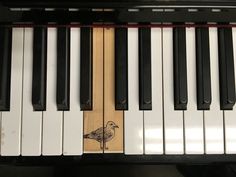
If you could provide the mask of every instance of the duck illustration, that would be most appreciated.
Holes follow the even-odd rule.
[[[84,135],[84,138],[88,139],[92,139],[95,140],[100,143],[100,148],[103,149],[103,144],[104,142],[105,149],[109,149],[106,146],[106,142],[110,141],[111,140],[115,137],[115,129],[118,128],[120,128],[112,121],[108,121],[106,125],[106,127],[101,127],[89,133]],[[104,139],[103,137],[104,135]]]

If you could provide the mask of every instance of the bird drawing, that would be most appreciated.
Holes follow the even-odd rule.
[[[118,128],[120,128],[112,121],[108,121],[105,127],[101,127],[89,133],[84,135],[84,138],[88,139],[92,139],[95,140],[100,143],[100,147],[102,150],[104,145],[105,149],[108,149],[108,147],[106,147],[106,143],[111,140],[115,137],[115,129]]]

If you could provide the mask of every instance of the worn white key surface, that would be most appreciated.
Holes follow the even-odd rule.
[[[150,111],[144,111],[144,140],[145,144],[144,148],[145,150],[145,154],[162,154],[163,152],[163,117],[162,96],[162,30],[159,28],[152,28],[151,31],[151,63],[152,69],[151,67],[152,75],[152,110]]]
[[[236,152],[236,107],[234,104],[233,110],[227,111],[226,110],[224,111],[225,131],[225,153],[228,154],[235,154]],[[233,45],[234,59],[234,67],[236,70],[236,29],[234,28],[232,28]],[[235,81],[236,83],[236,80]]]
[[[218,43],[217,32],[217,28],[209,28],[210,53],[211,77],[212,100],[212,101],[209,112],[208,110],[204,111],[205,133],[205,153],[208,154],[220,154],[224,153],[224,143],[223,122],[223,111],[220,110],[219,79],[218,55]]]
[[[46,111],[43,112],[43,131],[42,136],[43,134],[42,145],[42,154],[45,155],[61,155],[62,153],[62,139],[63,115],[63,111],[57,111],[56,98],[56,89],[57,57],[57,50],[56,52],[57,44],[57,32],[56,28],[48,28],[47,59],[47,92],[46,96],[47,98]]]
[[[65,155],[81,155],[83,150],[83,111],[80,110],[79,97],[80,99],[80,29],[76,28],[71,28],[70,61],[70,111],[64,111],[64,132],[63,153]]]
[[[40,111],[33,111],[32,98],[32,88],[33,66],[33,28],[25,28],[24,43],[24,68],[23,85],[23,89],[22,122],[22,132],[21,137],[22,135],[21,155],[28,156],[33,156],[40,155],[41,153],[41,137],[42,131],[41,133],[42,127],[42,112]]]
[[[139,89],[138,91],[139,86],[139,82],[138,63],[138,29],[130,28],[128,30],[128,87],[129,105],[129,109],[128,111],[124,111],[124,122],[125,130],[124,128],[125,138],[124,136],[125,142],[125,154],[143,154],[143,111],[139,111]]]
[[[163,45],[162,43],[163,49],[163,82],[164,110],[164,127],[165,149],[165,153],[168,154],[182,154],[184,153],[183,128],[183,111],[178,110],[174,110],[174,91],[173,70],[173,32],[172,28],[163,28]]]
[[[195,33],[195,29],[193,28],[186,28],[186,36],[187,68],[187,72],[188,94],[188,104],[187,109],[184,113],[184,117],[185,139],[185,153],[188,154],[203,154],[204,152],[204,145],[203,124],[203,111],[199,110],[197,110],[197,90],[196,85],[196,58]]]
[[[10,112],[2,112],[2,116],[1,137],[1,155],[12,156],[20,155],[21,137],[21,111],[22,95],[23,63],[23,53],[24,29],[22,28],[13,28],[12,32],[12,54],[11,71],[11,75],[10,108]]]

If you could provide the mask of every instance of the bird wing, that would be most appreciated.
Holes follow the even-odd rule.
[[[91,138],[96,140],[99,141],[99,142],[103,140],[103,127],[101,127],[97,129],[96,130],[91,132],[90,135]]]
[[[103,127],[101,127],[91,132],[91,134],[103,134]]]
[[[104,133],[104,141],[106,141],[106,142],[111,140],[114,136],[114,132],[110,130],[105,130]]]

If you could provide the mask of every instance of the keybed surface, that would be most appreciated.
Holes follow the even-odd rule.
[[[234,27],[225,28],[221,27],[179,27],[151,28],[147,26],[136,28],[97,28],[85,27],[71,28],[67,27],[39,28],[17,28],[1,27],[0,32],[0,58],[1,68],[8,68],[0,73],[0,103],[1,137],[0,152],[1,156],[61,156],[80,155],[88,153],[113,153],[129,155],[177,155],[236,154],[235,140],[234,135],[236,131],[235,102],[235,69],[236,33]]]

